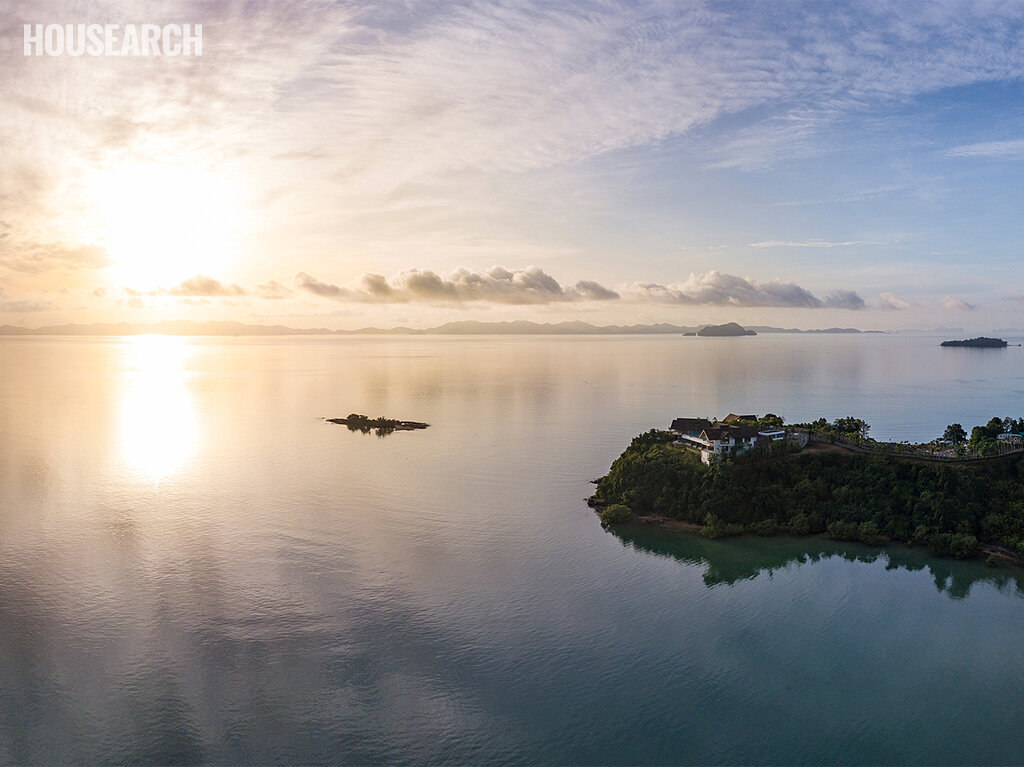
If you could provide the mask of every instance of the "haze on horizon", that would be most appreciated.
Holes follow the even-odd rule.
[[[1019,200],[1024,198],[1024,4],[589,2],[555,5],[530,2],[386,3],[13,0],[0,13],[0,164],[0,324],[230,320],[302,327],[429,326],[455,320],[581,320],[595,324],[738,322],[793,327],[1024,327],[1024,290],[1018,265],[1024,227]],[[24,23],[201,23],[204,55],[193,58],[24,57]]]

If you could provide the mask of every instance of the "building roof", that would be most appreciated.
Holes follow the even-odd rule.
[[[739,415],[731,413],[724,418],[724,423],[732,423],[736,421],[742,420],[751,421],[756,421],[758,417],[755,415]]]
[[[705,428],[702,433],[704,437],[710,440],[720,440],[728,436],[737,440],[748,439],[757,437],[759,433],[756,427],[735,425],[719,424],[713,427]]]
[[[703,430],[711,427],[711,422],[703,418],[675,418],[671,424],[670,429],[676,432],[698,434]]]

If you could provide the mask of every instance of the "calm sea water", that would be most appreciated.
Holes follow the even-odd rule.
[[[1024,752],[1024,584],[1023,572],[927,558],[921,552],[780,539],[708,541],[638,530],[605,533],[582,499],[633,435],[679,416],[773,411],[791,420],[857,415],[880,437],[922,441],[956,420],[969,427],[994,415],[1024,416],[1024,350],[939,349],[938,339],[886,336],[762,336],[736,339],[660,337],[459,338],[113,339],[0,339],[0,762],[9,763],[823,763],[1022,763]],[[322,421],[354,411],[430,422],[430,429],[377,438]]]

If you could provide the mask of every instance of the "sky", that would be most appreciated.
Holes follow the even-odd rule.
[[[429,326],[453,320],[581,320],[595,324],[739,322],[809,328],[1001,330],[1024,327],[1024,283],[1019,265],[1024,222],[1024,3],[788,2],[435,2],[5,0],[0,15],[0,323],[36,327],[57,323],[193,319],[335,328]],[[66,24],[202,24],[202,56],[25,56],[24,24]]]

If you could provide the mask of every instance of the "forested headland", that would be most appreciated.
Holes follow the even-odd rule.
[[[838,540],[858,540],[868,543],[895,541],[928,547],[935,554],[965,558],[983,550],[995,556],[1024,558],[1024,458],[1020,453],[979,461],[938,463],[896,456],[857,453],[815,443],[800,453],[786,447],[753,451],[704,467],[691,451],[673,445],[672,432],[653,430],[635,437],[601,480],[590,503],[602,513],[602,522],[613,524],[640,517],[674,520],[698,526],[701,534],[710,538],[740,534],[823,534]]]

